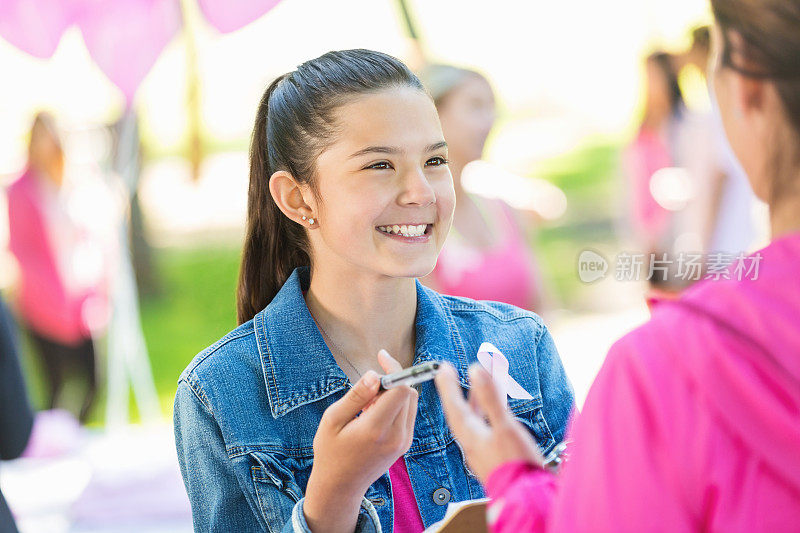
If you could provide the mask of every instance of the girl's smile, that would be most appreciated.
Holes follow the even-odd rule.
[[[396,239],[400,242],[417,243],[429,242],[431,232],[433,227],[433,223],[400,223],[376,227],[376,230],[384,236],[388,238]]]

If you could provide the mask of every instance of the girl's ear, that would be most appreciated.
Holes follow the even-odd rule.
[[[283,213],[289,218],[302,225],[307,225],[306,219],[314,219],[316,216],[314,209],[306,203],[301,187],[289,172],[285,171],[277,171],[270,177],[269,184],[269,190],[276,204]]]

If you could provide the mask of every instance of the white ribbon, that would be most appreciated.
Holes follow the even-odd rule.
[[[484,342],[480,347],[477,356],[478,360],[483,367],[491,376],[501,398],[507,406],[507,396],[517,399],[534,399],[522,386],[509,375],[509,363],[506,357],[492,343]]]

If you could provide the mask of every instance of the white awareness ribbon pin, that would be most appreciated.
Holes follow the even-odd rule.
[[[517,399],[534,399],[522,386],[509,375],[509,363],[506,357],[492,343],[484,342],[480,347],[477,356],[478,360],[485,370],[490,374],[502,400],[507,404],[507,396]]]

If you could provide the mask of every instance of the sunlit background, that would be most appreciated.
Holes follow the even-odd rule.
[[[24,531],[191,531],[188,505],[177,470],[171,433],[172,402],[179,373],[197,352],[235,326],[234,294],[246,206],[248,144],[258,100],[269,81],[300,63],[332,49],[369,48],[391,53],[419,68],[423,60],[472,68],[486,75],[498,101],[498,119],[483,160],[465,173],[465,185],[478,194],[500,197],[519,209],[537,208],[544,217],[531,234],[552,304],[543,315],[553,333],[580,403],[612,342],[647,318],[643,283],[581,283],[575,270],[579,251],[590,247],[609,257],[628,246],[620,226],[623,188],[620,152],[636,133],[643,97],[643,58],[654,49],[677,50],[688,46],[692,28],[710,22],[709,7],[703,0],[606,0],[519,1],[407,0],[405,15],[398,0],[282,0],[243,28],[224,34],[211,26],[193,0],[174,1],[183,14],[182,26],[158,55],[129,101],[96,63],[76,26],[66,29],[51,58],[35,58],[0,37],[0,185],[8,186],[25,168],[30,121],[39,110],[51,111],[64,129],[68,180],[79,182],[98,177],[105,187],[89,191],[72,211],[107,227],[110,238],[128,249],[123,236],[130,225],[138,283],[126,293],[137,302],[143,342],[130,356],[139,363],[118,366],[109,356],[114,347],[99,347],[103,393],[87,428],[52,422],[64,444],[49,453],[1,465],[0,484]],[[115,144],[138,118],[142,170],[136,183],[112,175]],[[19,272],[7,248],[8,230],[4,194],[0,191],[0,286],[8,302]],[[710,106],[701,71],[688,69],[681,73],[681,85],[690,107],[707,111]],[[23,362],[35,406],[42,403],[42,372],[23,338]],[[129,217],[130,191],[139,192],[134,215]],[[108,126],[121,121],[115,138]]]

